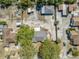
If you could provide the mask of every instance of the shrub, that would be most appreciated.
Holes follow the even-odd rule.
[[[79,56],[79,50],[75,49],[72,50],[72,55],[75,56]]]
[[[6,25],[8,24],[4,21],[0,21],[0,25]]]

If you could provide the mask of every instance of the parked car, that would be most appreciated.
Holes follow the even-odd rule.
[[[19,27],[20,27],[22,23],[21,24],[21,20],[16,20],[16,26]]]
[[[34,12],[35,11],[31,8],[28,8],[28,9],[27,13],[30,14]]]

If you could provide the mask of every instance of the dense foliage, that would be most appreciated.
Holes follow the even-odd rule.
[[[66,0],[65,3],[70,4],[72,4],[76,2],[78,0]]]
[[[0,0],[0,4],[6,6],[4,7],[9,7],[11,5],[13,5],[11,4],[17,2],[17,0]]]
[[[33,45],[31,40],[26,40],[24,39],[20,41],[21,45],[20,43],[21,46],[20,53],[21,58],[26,59],[33,59],[36,53],[36,50]]]
[[[79,56],[79,50],[75,49],[72,50],[72,55],[76,57],[77,56]]]
[[[29,7],[32,6],[32,1],[30,0],[20,0],[20,2],[18,4],[18,8],[20,8],[24,10],[26,10],[28,6]]]
[[[36,51],[32,43],[32,39],[34,32],[35,31],[28,26],[23,25],[23,27],[22,25],[17,34],[17,41],[20,45],[21,46],[20,53],[21,58],[26,59],[32,59],[34,56],[36,52]]]
[[[48,40],[45,40],[42,44],[39,50],[39,56],[43,59],[59,59],[60,49],[59,45],[55,43]]]
[[[23,39],[28,40],[32,40],[32,38],[34,34],[34,30],[28,26],[22,25],[18,31],[17,36],[17,40],[19,41]]]
[[[45,5],[45,4],[50,5],[57,5],[63,3],[63,0],[46,0],[48,1],[44,0],[37,0],[38,5],[40,3],[41,3]]]
[[[8,24],[4,21],[0,21],[0,25],[6,25]]]

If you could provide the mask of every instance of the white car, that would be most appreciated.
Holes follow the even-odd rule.
[[[28,8],[27,11],[28,14],[30,14],[34,12],[35,11],[31,8]]]
[[[22,23],[21,20],[16,20],[16,26],[19,27],[20,27]]]

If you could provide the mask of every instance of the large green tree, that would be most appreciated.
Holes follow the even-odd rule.
[[[6,6],[4,7],[9,7],[11,5],[13,5],[11,4],[17,2],[17,0],[0,0],[0,4],[4,4]]]
[[[66,0],[65,3],[70,4],[74,4],[77,0]]]
[[[23,39],[30,40],[32,40],[32,38],[34,34],[34,30],[28,26],[22,25],[18,31],[17,36],[17,41],[19,41]]]
[[[60,49],[59,45],[55,43],[48,40],[45,40],[40,47],[39,52],[39,56],[43,59],[60,59],[59,55],[60,53]]]
[[[23,27],[22,25],[17,34],[17,41],[20,45],[21,47],[20,51],[20,55],[22,59],[32,59],[36,53],[36,49],[35,49],[33,44],[32,43],[32,39],[34,32],[34,30],[28,26],[23,25]]]
[[[22,39],[20,42],[21,43],[20,46],[21,44],[20,54],[21,58],[24,59],[33,59],[36,53],[36,50],[33,45],[31,40]]]
[[[37,0],[37,4],[41,4],[45,5],[46,4],[46,0]]]

